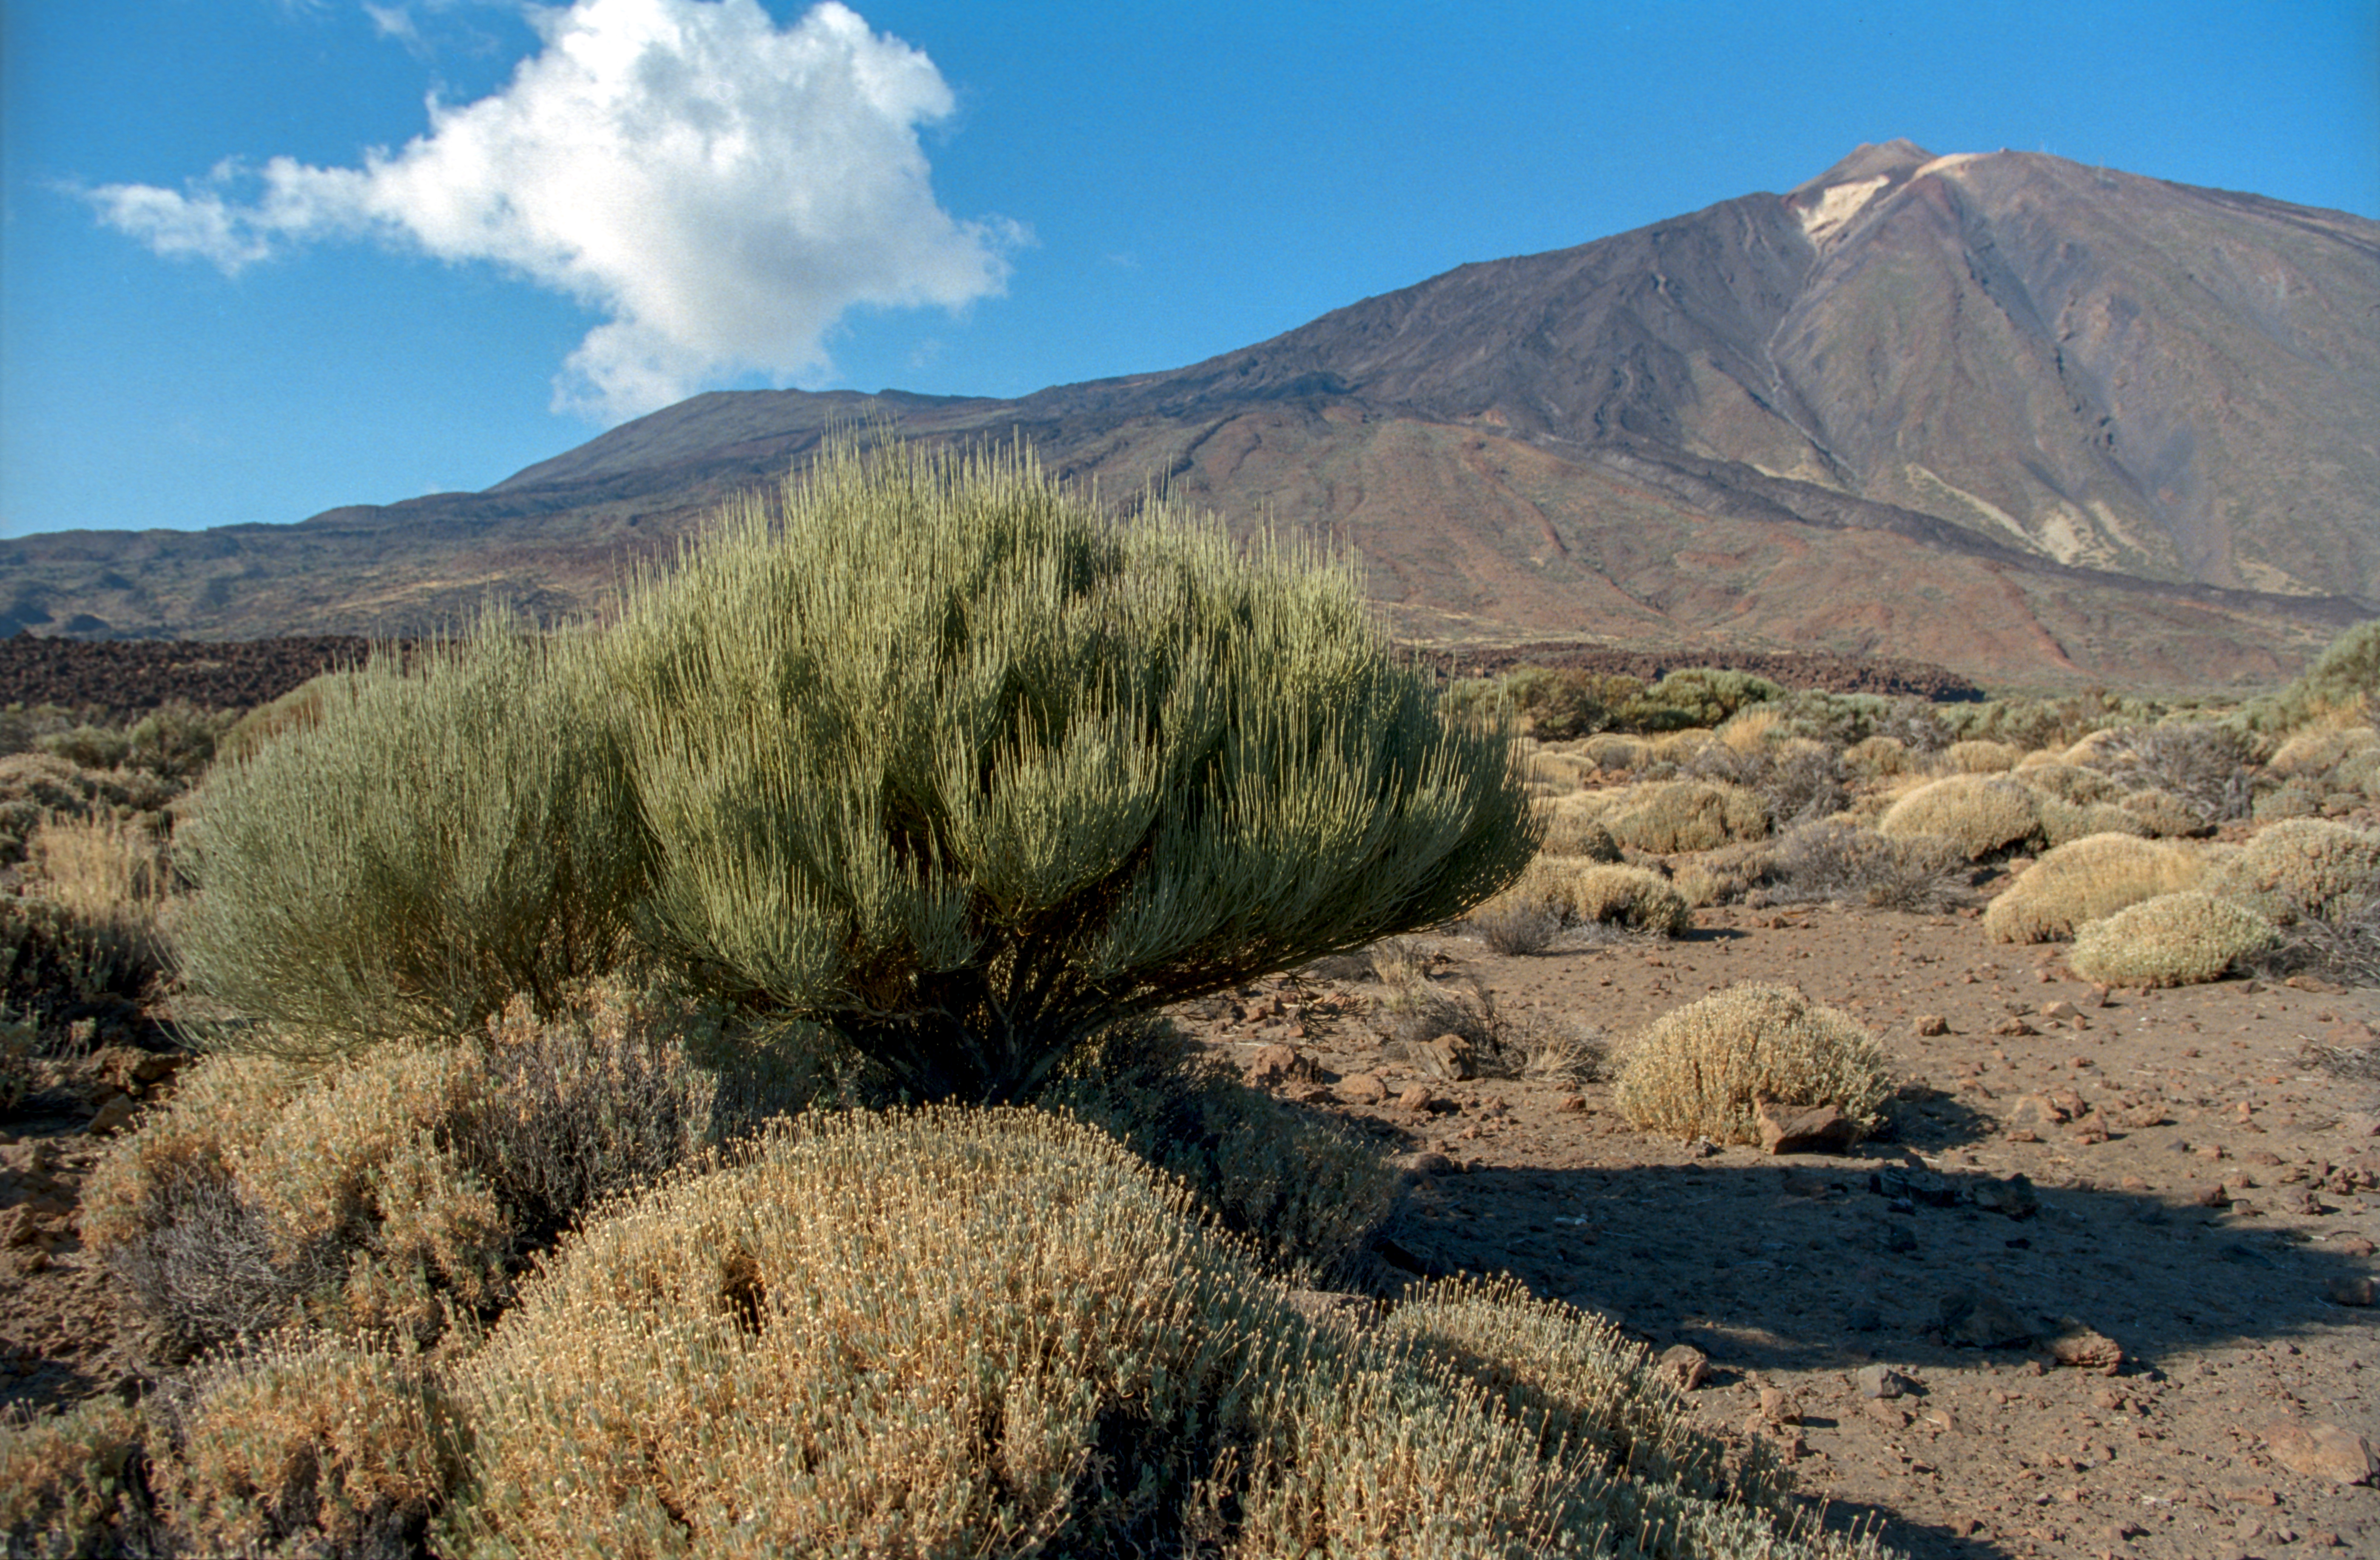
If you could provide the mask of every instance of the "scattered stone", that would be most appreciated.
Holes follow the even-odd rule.
[[[1381,1103],[1387,1097],[1388,1091],[1384,1080],[1374,1073],[1356,1073],[1344,1076],[1337,1087],[1338,1098],[1352,1103],[1368,1105]]]
[[[2375,1281],[2367,1275],[2332,1279],[2325,1287],[2325,1296],[2333,1303],[2340,1306],[2364,1308],[2374,1306],[2375,1298]]]
[[[1862,1369],[1854,1377],[1855,1387],[1864,1397],[1879,1400],[1896,1399],[1909,1393],[1917,1383],[1894,1370],[1880,1364],[1874,1364]]]
[[[1281,1044],[1268,1044],[1257,1049],[1248,1065],[1248,1077],[1251,1083],[1263,1087],[1293,1083],[1312,1083],[1320,1080],[1321,1073],[1318,1064],[1292,1047]]]
[[[1427,1114],[1436,1103],[1428,1089],[1419,1084],[1407,1086],[1397,1097],[1397,1103],[1400,1108],[1415,1115]]]
[[[1940,1318],[1937,1329],[1947,1345],[1987,1348],[2021,1347],[2033,1343],[2038,1335],[2037,1327],[1996,1297],[1983,1291],[1963,1288],[1944,1296],[1939,1303]]]
[[[1583,1095],[1570,1094],[1562,1097],[1558,1103],[1558,1108],[1564,1113],[1576,1114],[1585,1112],[1587,1108],[1587,1102]]]
[[[1690,1345],[1677,1344],[1664,1351],[1657,1360],[1657,1371],[1670,1381],[1682,1392],[1693,1391],[1703,1383],[1706,1376],[1709,1363],[1707,1355]]]
[[[2370,1444],[2360,1434],[2331,1423],[2281,1420],[2266,1425],[2260,1433],[2276,1460],[2301,1476],[2325,1480],[2342,1485],[2369,1483],[2380,1470]]]
[[[2143,1103],[2116,1113],[2113,1118],[2117,1124],[2128,1129],[2145,1129],[2168,1125],[2171,1119],[2168,1113],[2161,1105]]]
[[[2069,1140],[2078,1145],[2092,1146],[2107,1142],[2111,1136],[2107,1120],[2101,1113],[2093,1111],[2072,1123],[2069,1129]]]
[[[1919,1015],[1912,1020],[1912,1031],[1920,1037],[1937,1037],[1946,1035],[1950,1031],[1947,1016],[1937,1014]]]
[[[1895,1201],[1905,1201],[1913,1206],[1951,1207],[1959,1200],[1959,1189],[1941,1176],[1913,1164],[1906,1166],[1895,1166],[1870,1175],[1869,1183],[1871,1191]]]
[[[2061,1367],[2095,1371],[2111,1377],[2119,1372],[2125,1358],[2121,1347],[2112,1339],[2071,1318],[2063,1318],[2058,1324],[2058,1331],[2047,1340],[2049,1355]]]
[[[2041,1017],[2047,1019],[2063,1022],[2080,1018],[2080,1011],[2070,1001],[2054,1000],[2044,1005],[2040,1010]]]
[[[1808,1152],[1841,1152],[1858,1137],[1858,1126],[1832,1103],[1794,1107],[1761,1098],[1755,1100],[1755,1117],[1763,1150],[1771,1154]]]
[[[1781,1426],[1798,1424],[1801,1417],[1799,1405],[1791,1394],[1775,1385],[1763,1385],[1758,1392],[1760,1417],[1769,1423]]]
[[[1954,1434],[1961,1432],[1963,1426],[1953,1410],[1946,1407],[1929,1410],[1924,1414],[1924,1421],[1939,1432]]]
[[[1439,1035],[1415,1048],[1413,1053],[1415,1063],[1435,1077],[1457,1081],[1474,1078],[1476,1072],[1476,1054],[1471,1042],[1460,1035],[1449,1032]]]
[[[129,1125],[138,1110],[137,1102],[128,1095],[117,1093],[103,1104],[85,1129],[91,1136],[104,1137],[115,1135]]]
[[[2015,1221],[2032,1217],[2039,1209],[2039,1199],[2029,1177],[2020,1173],[2006,1179],[1984,1178],[1968,1188],[1968,1197],[1975,1207],[1985,1212],[1997,1213]]]
[[[2218,1183],[2194,1190],[2186,1200],[2192,1206],[2218,1209],[2229,1206],[2231,1200],[2227,1190]]]
[[[1908,1413],[1882,1400],[1870,1400],[1864,1404],[1864,1410],[1867,1416],[1893,1430],[1906,1429],[1911,1421]]]
[[[1991,1031],[1994,1035],[2008,1037],[2022,1037],[2037,1035],[2040,1031],[2020,1016],[2010,1015],[1994,1023]]]

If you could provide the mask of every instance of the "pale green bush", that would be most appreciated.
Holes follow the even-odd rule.
[[[2000,775],[1954,774],[1929,783],[1897,799],[1877,822],[1877,831],[1891,838],[1937,835],[1952,841],[1965,859],[1974,861],[2038,837],[2041,830],[2039,796],[2017,781]]]
[[[1984,917],[1984,930],[1995,942],[2034,943],[2071,937],[2076,928],[2140,901],[2193,887],[2203,870],[2203,859],[2194,852],[2119,833],[2087,835],[2049,850],[1990,903]]]
[[[826,456],[779,501],[737,510],[671,574],[633,589],[610,645],[640,815],[651,842],[651,890],[640,924],[660,949],[729,998],[816,1019],[920,1097],[1025,1098],[1087,1037],[1120,1019],[1460,914],[1518,874],[1538,840],[1509,734],[1440,714],[1425,675],[1395,654],[1352,568],[1285,543],[1243,553],[1219,526],[1157,506],[1119,526],[1014,456],[948,460],[887,448]]]
[[[1866,1030],[1840,1010],[1813,1005],[1798,991],[1776,985],[1743,983],[1670,1012],[1646,1029],[1622,1066],[1614,1091],[1614,1103],[1636,1127],[1682,1137],[1706,1136],[1719,1141],[1756,1142],[1755,1101],[1762,1098],[1791,1105],[1833,1104],[1863,1130],[1874,1129],[1891,1090],[1881,1048]]]
[[[2269,823],[2250,839],[2242,851],[2210,872],[2204,885],[2209,893],[2235,900],[2284,926],[2301,918],[2329,919],[2340,911],[2358,908],[2380,889],[2380,831],[2365,831],[2325,820],[2301,817]]]
[[[2240,960],[2271,946],[2279,935],[2272,921],[2236,903],[2193,889],[2141,901],[2079,930],[2068,963],[2081,978],[2110,985],[2168,986],[2200,983],[2219,979]]]
[[[629,908],[642,886],[641,843],[608,722],[617,704],[582,634],[534,638],[498,613],[467,640],[420,651],[408,672],[392,652],[322,688],[320,717],[214,769],[176,843],[179,863],[199,890],[176,924],[175,947],[185,981],[202,1002],[264,1023],[225,1030],[222,1044],[304,1046],[310,1054],[338,1054],[391,1036],[472,1029],[519,992],[550,1005],[570,982],[613,970],[626,957]]]

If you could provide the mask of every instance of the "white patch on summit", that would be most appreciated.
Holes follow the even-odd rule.
[[[1825,189],[1815,205],[1796,205],[1796,215],[1813,244],[1825,242],[1852,219],[1890,180],[1889,176],[1880,175],[1871,178],[1831,186]]]

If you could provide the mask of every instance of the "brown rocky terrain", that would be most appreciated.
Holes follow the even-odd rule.
[[[455,620],[492,592],[543,615],[597,603],[625,567],[658,556],[730,495],[777,481],[832,428],[871,424],[925,442],[1027,438],[1051,467],[1127,499],[1154,481],[1245,527],[1265,521],[1357,546],[1376,596],[1408,637],[1458,644],[1551,638],[1912,658],[1997,685],[2200,689],[2277,680],[2379,601],[2380,224],[2015,152],[1943,157],[1899,141],[1865,148],[1790,193],[1753,195],[1568,250],[1472,264],[1202,363],[1000,400],[788,391],[708,394],[629,423],[481,492],[335,509],[294,526],[37,536],[0,542],[0,627],[88,637],[407,633]]]

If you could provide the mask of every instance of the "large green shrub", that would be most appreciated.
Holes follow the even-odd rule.
[[[472,1028],[522,992],[546,1008],[575,981],[607,972],[625,955],[629,908],[641,884],[641,845],[609,719],[611,699],[586,634],[535,636],[496,613],[471,637],[419,652],[408,670],[391,653],[322,688],[320,719],[216,767],[177,837],[177,859],[199,891],[176,920],[175,948],[183,975],[200,1003],[262,1024],[224,1037],[243,1045],[345,1053],[377,1038]]]
[[[653,944],[731,998],[804,1015],[834,1029],[917,1097],[1022,1098],[1098,1030],[1130,1015],[1457,915],[1514,877],[1536,848],[1537,829],[1506,730],[1442,715],[1424,674],[1394,655],[1352,568],[1284,543],[1238,551],[1220,529],[1159,506],[1119,526],[1015,454],[950,459],[887,449],[830,454],[772,503],[749,502],[669,575],[639,581],[611,644],[637,799],[650,839],[650,894],[640,922]]]

